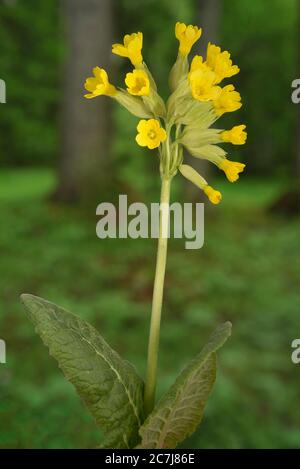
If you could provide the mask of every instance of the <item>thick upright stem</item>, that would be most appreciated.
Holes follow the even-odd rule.
[[[144,400],[145,412],[147,416],[153,409],[155,401],[156,384],[157,376],[157,369],[160,329],[165,274],[167,255],[169,216],[169,210],[170,190],[171,180],[163,178],[161,190],[160,223],[156,267],[153,294],[151,320],[148,349],[148,357],[147,370]]]

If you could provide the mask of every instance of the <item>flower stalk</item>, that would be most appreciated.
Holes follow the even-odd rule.
[[[158,246],[153,293],[151,319],[149,338],[148,348],[147,371],[145,385],[144,402],[145,414],[147,415],[151,413],[154,407],[157,377],[157,370],[160,330],[162,305],[163,301],[164,284],[166,267],[168,240],[169,216],[169,207],[170,195],[171,179],[164,177],[162,179],[160,206],[160,220]]]

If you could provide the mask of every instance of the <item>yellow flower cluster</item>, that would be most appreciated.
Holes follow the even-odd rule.
[[[236,91],[233,85],[228,85],[222,88],[218,85],[225,79],[233,76],[239,73],[240,69],[232,63],[230,53],[226,51],[222,52],[219,47],[209,43],[207,50],[207,57],[204,63],[202,56],[195,56],[192,62],[188,77],[191,90],[193,97],[199,101],[212,101],[217,115],[220,116],[227,112],[233,112],[237,110],[242,106],[240,94]],[[203,82],[206,83],[204,93],[203,90]]]
[[[246,166],[242,163],[230,161],[226,157],[226,151],[218,145],[223,142],[241,146],[247,142],[246,125],[238,125],[229,130],[219,130],[212,126],[223,114],[236,111],[242,107],[240,94],[231,83],[221,87],[221,82],[239,73],[239,67],[233,64],[230,53],[213,44],[208,44],[206,58],[196,55],[189,65],[188,56],[193,46],[201,36],[202,30],[196,26],[177,22],[175,26],[175,35],[179,42],[178,57],[170,73],[169,81],[172,92],[166,105],[158,93],[156,84],[147,66],[143,60],[142,50],[143,46],[143,36],[141,32],[125,35],[123,44],[113,44],[112,53],[129,59],[134,69],[126,74],[125,81],[126,89],[117,88],[110,83],[106,71],[98,66],[93,69],[93,76],[86,80],[85,89],[89,92],[84,96],[89,99],[102,95],[111,97],[133,114],[141,119],[138,123],[136,141],[138,145],[159,150],[161,174],[163,178],[171,179],[178,171],[185,177],[202,190],[213,204],[218,204],[222,198],[221,193],[210,186],[201,175],[190,166],[183,163],[183,146],[194,156],[210,161],[223,171],[230,182],[236,182]]]

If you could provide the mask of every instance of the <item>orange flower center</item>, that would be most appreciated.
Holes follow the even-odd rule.
[[[137,78],[135,82],[135,86],[131,89],[135,92],[137,92],[142,91],[140,90],[146,86],[146,82],[144,78]]]
[[[149,139],[154,140],[156,137],[156,132],[152,129],[148,132],[147,137],[148,135]]]

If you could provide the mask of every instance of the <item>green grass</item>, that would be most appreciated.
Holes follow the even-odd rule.
[[[168,388],[184,364],[199,351],[210,333],[221,321],[230,320],[233,324],[233,336],[219,354],[219,371],[217,383],[206,410],[204,421],[195,435],[183,445],[189,448],[270,448],[299,447],[300,435],[298,398],[300,382],[300,368],[292,364],[290,358],[292,340],[300,336],[300,264],[300,221],[269,216],[266,208],[280,190],[280,184],[244,179],[237,185],[221,184],[224,200],[222,206],[207,211],[204,248],[198,251],[184,250],[184,241],[171,241],[170,245],[160,353],[159,380],[159,394]],[[19,302],[20,292],[32,293],[58,303],[90,321],[122,355],[133,362],[141,374],[145,373],[146,350],[156,244],[154,240],[98,240],[95,234],[95,210],[79,211],[53,205],[46,199],[55,182],[53,174],[47,170],[3,171],[0,176],[0,204],[2,223],[0,234],[0,337],[7,342],[7,365],[0,365],[0,448],[49,448],[94,447],[100,443],[101,435],[70,385],[65,380],[28,321]]]
[[[11,203],[15,202],[20,203],[22,199],[28,203],[32,199],[40,199],[54,187],[55,181],[55,177],[53,173],[47,169],[27,169],[22,171],[10,170],[1,170],[0,175],[0,201]]]

